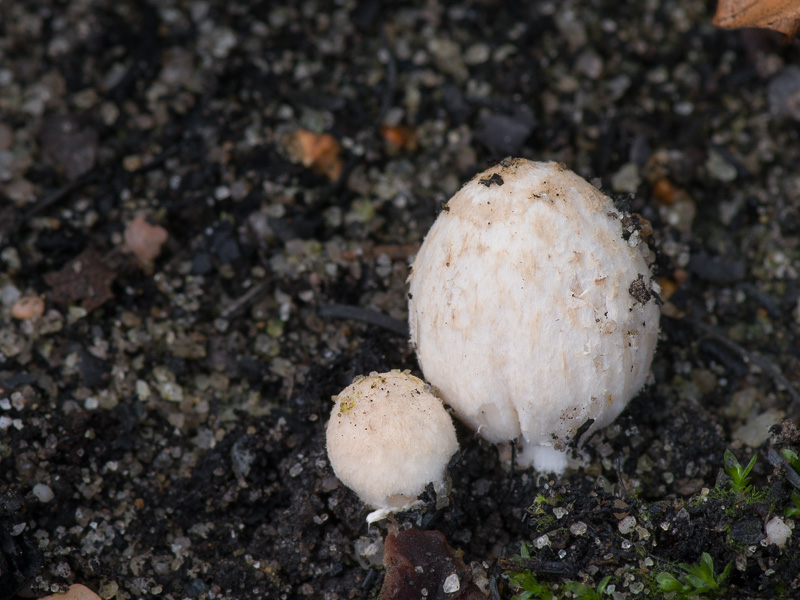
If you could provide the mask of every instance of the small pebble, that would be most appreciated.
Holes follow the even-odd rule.
[[[636,524],[636,518],[632,516],[627,516],[620,521],[618,525],[618,529],[621,534],[625,535],[632,532],[635,528]]]
[[[573,535],[578,536],[584,535],[587,531],[588,527],[585,522],[581,521],[575,521],[570,527],[570,531]]]
[[[16,301],[12,308],[12,316],[16,319],[21,320],[38,319],[44,313],[45,305],[44,300],[37,296],[23,296]]]
[[[611,181],[612,189],[618,193],[635,193],[642,181],[639,173],[639,169],[637,165],[633,163],[627,163],[621,167],[619,171],[612,176]]]
[[[0,302],[4,305],[14,305],[22,296],[22,295],[19,289],[13,285],[9,283],[4,285],[0,289]]]
[[[765,528],[766,539],[768,543],[777,545],[779,548],[783,548],[792,533],[792,529],[785,523],[781,517],[776,516],[766,523]]]
[[[122,163],[124,169],[129,172],[133,172],[139,170],[142,166],[143,162],[141,157],[137,155],[128,155],[123,158]]]
[[[34,185],[29,181],[25,179],[15,179],[3,187],[3,193],[16,203],[21,204],[32,202],[35,198],[35,192]]]
[[[800,68],[796,65],[790,65],[780,71],[772,78],[767,87],[767,95],[771,112],[776,115],[784,117],[788,117],[796,121],[800,121]]]
[[[706,165],[710,175],[720,181],[727,183],[731,182],[737,178],[737,169],[725,159],[722,155],[717,152],[712,150],[709,154]]]
[[[443,591],[448,594],[457,592],[460,588],[460,582],[457,573],[451,573],[445,580],[443,584]]]
[[[37,498],[41,503],[47,503],[54,499],[54,494],[52,490],[47,484],[39,484],[33,485],[32,492]]]
[[[550,541],[548,535],[544,534],[534,540],[534,544],[537,549],[541,549],[545,547],[550,545]]]
[[[743,425],[733,432],[733,440],[739,440],[749,447],[756,448],[762,445],[769,437],[769,428],[779,423],[784,418],[784,412],[771,409],[751,418]]]
[[[490,58],[491,52],[491,48],[486,43],[478,42],[469,47],[464,54],[464,62],[469,65],[476,65],[485,63]]]
[[[580,53],[575,63],[575,69],[579,72],[593,80],[597,80],[602,75],[603,67],[604,67],[602,57],[596,52],[590,48],[587,48]]]

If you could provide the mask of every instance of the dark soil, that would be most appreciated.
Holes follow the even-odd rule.
[[[614,598],[659,597],[656,575],[710,554],[718,576],[729,563],[726,598],[788,598],[800,596],[800,534],[780,546],[766,533],[768,521],[795,527],[792,478],[779,452],[800,446],[795,424],[800,410],[800,144],[800,46],[768,31],[718,31],[710,25],[713,4],[687,0],[523,2],[235,1],[28,1],[0,2],[0,599],[40,597],[81,582],[106,600],[156,597],[170,599],[373,598],[383,583],[382,541],[390,528],[439,530],[468,570],[472,592],[508,599],[515,593],[507,574],[527,570],[559,597],[569,579],[594,587],[610,575],[605,594]],[[451,463],[452,493],[444,509],[426,495],[426,507],[367,529],[365,506],[334,478],[325,454],[324,429],[334,396],[357,375],[398,368],[421,374],[404,332],[408,263],[442,205],[469,177],[508,155],[563,162],[652,224],[651,244],[665,301],[653,382],[613,425],[575,452],[580,465],[559,480],[514,468],[509,449],[493,447],[459,426],[461,449]],[[142,212],[170,236],[155,264],[143,265],[122,249],[124,227]],[[291,142],[300,130],[330,134],[343,150],[305,167]],[[734,493],[723,470],[726,448],[745,465],[756,454],[749,491]],[[37,320],[12,319],[12,306],[24,295],[44,297],[46,313]],[[523,541],[531,557],[519,559]]]

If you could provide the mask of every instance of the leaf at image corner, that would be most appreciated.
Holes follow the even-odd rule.
[[[719,0],[712,22],[716,27],[727,29],[734,29],[751,27],[772,29],[786,35],[788,39],[792,39],[800,29],[800,4],[795,0]]]

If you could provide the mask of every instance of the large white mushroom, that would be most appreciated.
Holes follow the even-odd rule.
[[[358,377],[336,397],[327,429],[327,453],[335,475],[359,496],[362,501],[376,510],[367,517],[368,523],[377,520],[392,512],[405,509],[413,504],[429,483],[433,483],[437,493],[444,491],[447,464],[459,447],[452,420],[439,399],[431,393],[430,386],[406,372],[395,370],[387,373],[372,373],[367,377]]]
[[[520,464],[560,473],[567,467],[565,444],[611,422],[642,387],[648,376],[659,332],[656,288],[645,256],[650,252],[608,197],[562,165],[510,158],[474,177],[447,203],[422,244],[409,276],[409,331],[424,375],[462,420],[491,442],[521,441]]]

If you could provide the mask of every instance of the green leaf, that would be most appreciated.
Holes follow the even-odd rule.
[[[754,454],[754,455],[751,459],[748,464],[745,468],[743,472],[743,476],[746,478],[754,466],[757,460],[757,454]]]
[[[524,542],[521,542],[520,554],[522,558],[528,559],[530,556],[529,550],[527,546]]]
[[[794,492],[791,497],[791,500],[794,506],[785,509],[785,516],[790,517],[800,517],[800,492]]]
[[[734,473],[739,474],[741,471],[741,466],[738,460],[734,454],[728,449],[726,449],[723,456],[724,462],[724,468],[728,475],[732,477],[734,476]]]
[[[612,579],[611,575],[606,577],[602,579],[598,585],[597,590],[598,596],[600,596],[604,593],[605,589],[609,583]]]
[[[693,574],[688,574],[685,579],[688,584],[692,587],[699,593],[707,591],[716,587],[712,580],[712,585],[709,585],[707,580],[703,577],[698,576]]]
[[[782,449],[781,453],[785,459],[789,462],[793,469],[800,475],[800,457],[793,451],[789,449]]]
[[[680,592],[684,591],[684,585],[679,582],[672,574],[665,572],[659,572],[656,576],[656,580],[660,591],[668,593],[671,592]]]
[[[730,574],[732,566],[732,563],[728,563],[722,573],[717,580],[717,585],[721,584],[727,579]]]
[[[748,484],[749,478],[749,474],[756,462],[757,458],[757,453],[752,457],[747,466],[743,468],[736,457],[731,451],[726,449],[724,453],[724,462],[723,466],[725,471],[731,479],[730,486],[734,492],[742,494],[747,494],[752,490]]]
[[[564,587],[573,594],[574,597],[583,600],[594,600],[597,596],[596,592],[590,587],[580,582],[574,581],[565,581]]]
[[[713,560],[711,556],[706,552],[702,552],[699,563],[702,570],[711,575],[713,580],[714,569]]]

